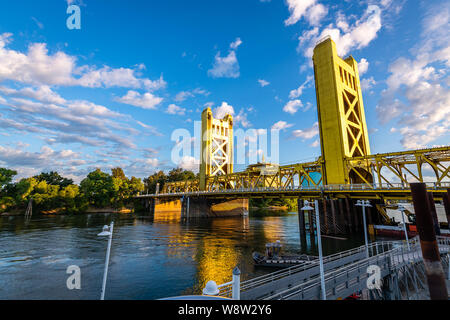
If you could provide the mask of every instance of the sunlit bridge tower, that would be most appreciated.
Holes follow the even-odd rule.
[[[207,182],[208,177],[233,173],[233,120],[232,116],[228,114],[222,119],[215,119],[210,108],[208,106],[202,113],[202,136],[200,164],[199,179],[200,177],[199,186],[200,190],[206,190]]]
[[[319,127],[322,156],[324,160],[323,173],[323,184],[338,184],[361,183],[365,180],[372,182],[372,175],[364,162],[351,164],[357,169],[348,170],[345,159],[369,155],[370,151],[367,127],[365,117],[357,63],[355,59],[351,56],[345,59],[340,58],[337,54],[336,45],[329,36],[318,43],[314,49],[313,57],[317,103],[319,120]]]

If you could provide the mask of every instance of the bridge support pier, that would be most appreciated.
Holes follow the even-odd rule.
[[[239,199],[227,200],[210,199],[199,197],[186,197],[183,202],[182,217],[187,218],[200,218],[215,217],[238,216],[243,216],[248,214],[248,199],[243,198]]]
[[[153,216],[155,212],[155,199],[153,198],[148,198],[144,200],[144,206],[146,210],[149,214],[149,216]]]

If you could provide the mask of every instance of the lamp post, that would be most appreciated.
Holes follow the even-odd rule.
[[[410,251],[410,247],[409,240],[407,232],[406,225],[404,217],[404,213],[406,210],[403,206],[399,205],[398,208],[398,209],[401,213],[402,218],[402,222],[405,235],[405,237],[407,244],[408,251]]]
[[[105,263],[103,279],[101,295],[101,300],[104,300],[106,284],[108,269],[109,264],[110,252],[112,240],[114,222],[111,222],[110,226],[105,225],[103,228],[102,232],[97,235],[100,236],[109,236]]]
[[[320,271],[321,285],[322,299],[326,301],[326,293],[325,282],[324,273],[323,258],[321,240],[320,222],[319,211],[319,207],[318,200],[315,200],[316,222],[316,229],[318,242],[319,258],[319,265]],[[305,199],[304,205],[301,209],[301,210],[306,211],[313,210],[314,208],[310,206],[308,201],[306,200]]]
[[[368,207],[373,207],[369,204],[371,203],[367,200],[357,200],[357,202],[356,206],[361,206],[362,208],[363,214],[363,218],[364,230],[365,238],[366,254],[367,258],[369,258],[368,241],[367,229],[366,218],[365,208]]]

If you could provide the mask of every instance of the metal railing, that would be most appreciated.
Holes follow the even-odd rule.
[[[405,241],[392,243],[394,246],[390,249],[362,260],[325,273],[325,280],[327,296],[337,298],[342,292],[344,298],[349,291],[349,288],[356,287],[362,288],[367,285],[366,281],[368,277],[367,268],[372,265],[378,266],[384,276],[390,273],[394,270],[422,260],[422,254],[419,239],[416,237],[409,241],[410,251]],[[280,299],[289,299],[293,298],[300,299],[319,299],[320,295],[320,280],[318,276],[292,287],[264,297],[265,300]],[[437,237],[440,253],[446,253],[450,252],[450,239],[447,237]]]
[[[181,191],[166,193],[159,193],[158,196],[180,195],[191,196],[197,196],[205,194],[220,194],[237,193],[273,192],[281,191],[286,192],[311,191],[355,191],[376,190],[380,191],[385,190],[409,190],[409,185],[402,183],[391,183],[389,184],[385,183],[381,184],[373,183],[372,185],[364,184],[336,184],[317,186],[291,186],[275,188],[277,187],[260,187],[246,188],[226,189],[218,190],[196,191]],[[450,187],[450,182],[425,182],[427,189],[434,190],[445,189]],[[140,195],[137,197],[144,196],[146,195]],[[155,196],[157,194],[151,194]]]
[[[241,291],[246,291],[268,283],[276,281],[285,277],[290,276],[309,269],[319,266],[319,260],[314,260],[295,266],[287,268],[241,282]],[[354,255],[366,252],[366,246],[364,245],[351,249],[326,256],[323,259],[324,264],[340,260],[340,259]],[[372,256],[388,250],[396,245],[401,245],[401,241],[381,241],[369,244],[369,255]],[[221,286],[219,295],[224,296],[229,296],[231,293],[231,285],[226,286]]]

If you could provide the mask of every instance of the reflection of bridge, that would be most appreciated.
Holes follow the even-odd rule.
[[[423,299],[428,291],[420,244],[417,238],[409,240],[409,247],[401,241],[389,241],[375,242],[368,245],[368,250],[363,246],[324,257],[325,285],[327,299],[333,300],[346,297],[356,292],[362,291],[371,299],[386,299],[390,300],[413,299]],[[240,283],[241,299],[251,300],[258,299],[271,300],[275,299],[288,300],[319,300],[321,291],[318,261],[308,261],[300,265],[248,280]],[[382,288],[368,290],[367,281],[369,276],[368,267],[373,265],[380,267],[380,276],[383,282]],[[448,265],[448,260],[445,256],[450,252],[450,239],[446,237],[438,237],[437,241],[444,265]],[[231,296],[231,285],[221,287],[220,296]]]
[[[313,57],[321,149],[322,155],[314,162],[280,166],[268,163],[260,163],[252,165],[244,172],[233,172],[233,119],[229,114],[222,119],[215,119],[210,109],[205,109],[202,114],[202,137],[199,178],[195,180],[166,183],[161,193],[150,195],[141,195],[151,212],[155,212],[155,205],[181,199],[181,208],[182,216],[215,215],[224,214],[231,210],[236,215],[236,201],[232,206],[217,208],[220,204],[232,199],[240,199],[252,197],[297,197],[301,199],[322,198],[321,205],[325,213],[324,230],[341,230],[348,226],[354,225],[357,230],[361,222],[351,199],[374,199],[381,204],[390,199],[410,199],[409,182],[426,182],[429,191],[435,200],[444,200],[447,215],[450,219],[449,191],[450,165],[450,146],[436,148],[371,155],[357,64],[353,56],[343,59],[338,56],[334,42],[330,39],[326,39],[315,46]],[[242,201],[241,214],[248,209],[248,202]],[[369,220],[380,218],[369,213]],[[327,221],[331,221],[332,227],[328,228]]]

